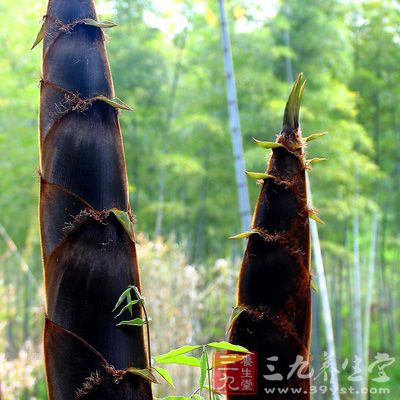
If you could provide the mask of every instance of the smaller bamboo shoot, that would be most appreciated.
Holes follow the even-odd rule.
[[[242,311],[232,324],[230,339],[232,343],[241,345],[258,354],[258,369],[257,394],[248,398],[255,399],[266,399],[266,390],[276,389],[275,394],[269,391],[268,399],[282,399],[282,395],[278,393],[278,389],[295,388],[302,390],[302,394],[286,393],[285,399],[309,400],[309,354],[311,323],[311,289],[309,216],[312,211],[307,206],[306,169],[310,167],[306,163],[299,122],[299,113],[301,97],[304,87],[303,76],[299,75],[293,87],[286,106],[281,133],[276,140],[277,146],[268,145],[272,150],[272,155],[266,172],[253,177],[258,178],[262,186],[253,218],[252,229],[247,236],[248,242],[241,268],[238,289],[238,306]],[[299,371],[291,373],[293,365],[300,362]],[[239,400],[242,396],[230,395],[229,400]]]

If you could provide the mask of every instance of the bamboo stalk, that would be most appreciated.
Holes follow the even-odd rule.
[[[369,350],[370,330],[371,308],[372,299],[374,283],[375,268],[376,256],[377,236],[378,228],[378,212],[376,211],[372,214],[371,233],[370,245],[369,254],[368,267],[367,280],[367,287],[365,304],[364,319],[364,327],[363,348],[364,352],[363,357],[364,365],[367,366],[369,362]],[[364,381],[367,386],[368,383],[367,368],[364,368]]]
[[[322,315],[324,323],[329,366],[330,382],[331,395],[333,400],[340,400],[338,374],[334,337],[328,290],[326,283],[323,261],[319,238],[319,235],[316,221],[310,219],[310,225],[312,241],[312,247],[316,272],[318,283],[318,289],[320,294],[321,302]],[[309,180],[307,178],[308,196],[308,203],[311,208],[313,205]]]
[[[246,169],[243,154],[243,146],[239,113],[232,55],[231,49],[229,29],[226,15],[225,4],[225,0],[218,0],[219,6],[221,29],[221,38],[223,49],[227,98],[231,132],[236,181],[238,196],[238,200],[241,222],[241,230],[247,230],[251,224],[251,213],[249,195],[247,182],[242,172]]]
[[[355,359],[357,359],[359,363],[359,367],[361,371],[362,379],[359,381],[355,382],[355,385],[357,393],[355,398],[363,399],[365,397],[362,392],[364,377],[363,348],[362,323],[361,289],[360,255],[359,244],[359,214],[357,208],[354,213],[353,224],[353,263],[354,285],[354,323],[355,327],[354,342],[354,347]],[[355,199],[357,205],[359,196],[358,187],[358,172],[356,167],[355,176]]]

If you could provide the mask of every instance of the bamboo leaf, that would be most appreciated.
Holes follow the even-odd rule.
[[[323,162],[329,160],[326,158],[321,158],[315,157],[317,158],[313,158],[309,160],[306,160],[307,164],[313,164]]]
[[[43,40],[44,36],[44,23],[43,23],[40,29],[32,46],[31,49],[32,50]]]
[[[146,322],[141,318],[136,318],[132,320],[122,321],[115,326],[139,326],[139,327],[143,326]]]
[[[312,279],[311,281],[311,289],[315,291],[317,293],[318,293],[318,289],[314,281]]]
[[[222,342],[212,342],[207,344],[207,346],[218,349],[228,350],[230,351],[246,353],[250,353],[251,352],[244,347],[239,345],[235,345],[225,341],[220,341]]]
[[[303,138],[303,142],[309,142],[320,138],[327,134],[327,132],[323,132],[319,133],[316,133],[312,134],[307,137]]]
[[[251,231],[246,231],[248,232],[243,232],[239,234],[232,236],[229,237],[229,239],[236,240],[240,239],[247,238],[253,234],[253,232]]]
[[[249,171],[245,171],[246,175],[250,178],[255,179],[267,179],[274,178],[273,176],[266,173],[253,172]]]
[[[133,226],[133,224],[129,215],[128,212],[127,212],[114,208],[115,209],[111,209],[111,211],[116,217],[119,222],[120,222],[124,229],[128,234],[132,241],[134,241]]]
[[[131,111],[133,110],[126,104],[116,97],[112,99],[102,95],[101,95],[93,97],[95,98],[93,99],[96,100],[102,101],[108,104],[117,109],[121,109]]]
[[[281,143],[264,141],[256,140],[258,139],[253,138],[253,139],[257,145],[263,148],[267,149],[271,149],[281,147],[285,147]]]
[[[133,316],[133,312],[132,305],[130,305],[131,301],[132,301],[131,292],[129,292],[127,296],[127,301],[129,313],[130,313],[131,317]]]
[[[114,312],[116,310],[127,297],[129,295],[132,288],[130,285],[121,295],[118,300],[113,310],[111,311]]]
[[[191,397],[183,396],[169,396],[160,398],[158,397],[153,398],[156,400],[192,400],[193,398],[200,399],[200,397],[194,397],[197,395],[195,395]]]
[[[298,98],[299,106],[300,107],[301,102],[303,93],[307,82],[307,80],[305,79],[302,84],[299,90],[299,94]]]
[[[231,329],[234,323],[245,310],[245,308],[240,306],[237,306],[233,308],[230,316],[228,328],[226,333],[228,333]]]
[[[200,372],[199,386],[201,390],[204,386],[207,373],[207,354],[205,349],[204,347],[200,360],[200,367],[201,373]]]
[[[284,115],[282,127],[283,130],[289,132],[298,129],[299,125],[299,113],[301,96],[304,89],[303,76],[301,72],[294,83],[286,105]]]
[[[229,237],[229,239],[236,240],[250,237],[253,234],[260,234],[260,232],[256,229],[252,229],[252,230],[245,232]]]
[[[155,361],[159,363],[170,364],[176,364],[189,366],[196,367],[200,367],[200,360],[196,358],[191,356],[182,355],[178,355],[172,357],[160,359],[155,358]]]
[[[158,362],[160,362],[160,360],[167,359],[176,356],[183,355],[198,349],[202,347],[201,345],[186,345],[179,348],[175,349],[172,350],[167,353],[157,356],[154,359]]]
[[[142,302],[141,300],[131,300],[131,301],[127,303],[115,317],[114,317],[115,319],[122,315],[124,312],[128,310],[131,311],[131,308],[132,306]]]
[[[317,222],[321,224],[324,224],[324,221],[319,218],[318,214],[314,211],[310,211],[309,214],[309,218],[310,218]]]
[[[173,387],[175,388],[175,386],[172,378],[168,371],[163,368],[159,367],[154,367],[154,370],[169,384]]]
[[[154,375],[150,369],[140,369],[132,367],[131,367],[126,370],[128,373],[136,375],[141,377],[153,383],[159,384],[157,383],[159,383]]]
[[[145,299],[141,294],[137,286],[132,286],[133,290],[134,291],[136,296],[138,300],[140,300],[144,302]]]
[[[81,22],[86,25],[94,26],[100,28],[111,28],[117,26],[117,24],[111,21],[100,21],[88,18],[85,19]]]

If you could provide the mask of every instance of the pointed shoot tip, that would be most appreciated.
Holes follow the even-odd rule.
[[[286,105],[283,119],[282,130],[288,132],[293,132],[299,128],[299,114],[301,98],[305,87],[306,82],[304,79],[303,73],[300,73],[294,83]]]

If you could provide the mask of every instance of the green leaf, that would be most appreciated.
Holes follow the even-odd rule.
[[[129,286],[121,295],[118,300],[113,310],[111,311],[114,312],[121,304],[128,296],[129,295],[132,288],[132,286]]]
[[[250,237],[253,234],[260,234],[260,231],[256,229],[252,229],[252,230],[245,232],[229,237],[229,239],[236,240]]]
[[[318,289],[314,281],[312,279],[311,281],[311,289],[315,291],[317,293],[318,293]]]
[[[232,236],[229,237],[229,239],[237,240],[240,239],[247,238],[253,234],[254,233],[250,231],[246,231],[248,232],[245,232]]]
[[[225,341],[220,341],[222,342],[212,342],[207,344],[207,346],[212,347],[218,349],[222,349],[231,351],[236,352],[249,353],[251,352],[244,347],[239,345],[235,345]]]
[[[44,36],[44,34],[45,24],[43,23],[40,29],[32,46],[31,49],[32,50],[43,40]]]
[[[158,363],[159,361],[164,359],[168,359],[175,356],[183,355],[198,349],[202,347],[201,345],[186,345],[179,348],[175,349],[172,350],[167,353],[157,356],[154,358]]]
[[[169,384],[173,387],[175,388],[175,386],[172,378],[168,371],[160,367],[154,367],[153,369]]]
[[[143,326],[146,322],[141,318],[136,318],[132,320],[122,321],[115,326],[139,326],[139,327]]]
[[[251,178],[254,179],[267,179],[274,178],[273,176],[266,173],[262,173],[256,172],[245,171],[246,175]]]
[[[142,300],[132,300],[128,302],[114,318],[115,319],[122,315],[125,311],[129,310],[131,313],[131,308],[132,306],[142,302]],[[132,313],[131,314],[132,316]]]
[[[285,147],[281,143],[265,141],[261,141],[254,138],[253,139],[257,145],[263,148],[267,149],[271,149],[281,147]]]
[[[157,384],[159,383],[154,375],[150,369],[140,369],[132,367],[131,367],[126,370],[129,373],[140,376],[140,377],[144,378],[144,379]]]
[[[132,110],[127,104],[123,103],[120,99],[116,97],[112,99],[102,95],[101,95],[93,97],[95,98],[93,99],[96,100],[102,101],[108,104],[117,109],[122,109],[130,111],[132,111]]]
[[[283,119],[282,130],[286,132],[291,132],[299,128],[299,115],[301,96],[303,92],[304,88],[304,84],[303,80],[304,78],[301,72],[294,83],[286,105]]]
[[[327,134],[327,132],[323,132],[319,133],[316,133],[312,134],[307,137],[303,138],[303,142],[309,142],[320,138]]]
[[[309,211],[309,218],[310,218],[317,222],[321,224],[324,224],[324,221],[319,218],[318,214],[314,211],[310,210],[312,211]]]
[[[144,302],[145,299],[141,294],[138,288],[136,287],[138,286],[132,286],[134,293],[135,291],[136,298]]]
[[[111,28],[117,26],[117,24],[111,21],[98,21],[93,19],[87,18],[83,20],[82,19],[82,23],[86,25],[94,26],[100,28]]]
[[[304,80],[300,88],[299,93],[299,108],[300,106],[302,97],[307,81],[308,80]]]
[[[205,349],[204,347],[200,360],[200,367],[201,373],[200,372],[199,386],[201,390],[204,386],[207,373],[207,354]]]
[[[132,221],[128,212],[114,208],[110,210],[121,224],[131,239],[133,242],[134,240],[133,225]]]
[[[245,311],[245,308],[240,306],[237,306],[233,308],[230,316],[228,328],[226,333],[228,333],[231,329],[234,323],[239,317],[241,314],[241,313]]]
[[[164,358],[160,360],[159,361],[156,357],[155,360],[159,363],[172,364],[176,364],[189,366],[196,367],[200,367],[200,360],[196,358],[191,356],[182,355],[178,355],[168,358]]]
[[[129,292],[127,296],[127,301],[129,312],[132,318],[133,314],[132,304],[131,306],[130,303],[132,300],[131,296],[131,292]]]
[[[317,158],[313,158],[309,160],[306,160],[307,164],[312,164],[319,163],[325,161],[327,161],[327,158],[319,158],[315,157]]]

